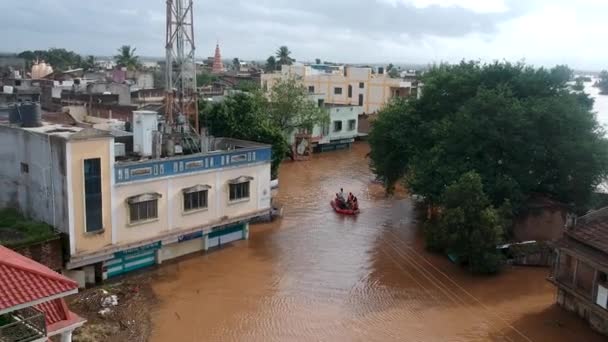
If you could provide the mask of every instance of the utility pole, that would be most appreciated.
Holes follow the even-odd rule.
[[[165,103],[166,117],[168,124],[173,125],[178,115],[182,114],[188,119],[194,118],[194,126],[198,135],[199,131],[198,108],[198,101],[196,81],[195,49],[194,36],[193,0],[166,0],[167,7],[166,28],[166,63],[165,88],[166,92]]]

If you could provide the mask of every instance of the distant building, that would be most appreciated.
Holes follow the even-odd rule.
[[[608,336],[608,208],[604,208],[579,218],[574,222],[570,221],[571,228],[567,229],[563,238],[556,243],[556,256],[550,279],[557,287],[557,302],[562,307],[577,314],[588,322],[592,328]]]
[[[12,104],[22,102],[37,102],[40,100],[41,92],[41,83],[39,80],[23,79],[5,79],[0,82],[0,107],[5,107]]]
[[[221,54],[219,44],[216,45],[216,46],[214,58],[213,62],[212,73],[217,74],[224,72],[224,68],[223,63],[221,58]]]
[[[86,321],[69,310],[64,297],[78,292],[78,284],[38,263],[0,245],[0,341],[48,341],[50,337],[58,336],[61,342],[72,342],[72,332],[83,325]]]
[[[0,54],[0,79],[7,78],[21,78],[25,77],[26,71],[26,64],[25,59],[21,58],[16,55],[12,54]]]
[[[63,233],[67,240],[67,275],[80,281],[93,282],[97,279],[110,278],[187,254],[227,244],[233,241],[248,238],[248,220],[269,214],[271,209],[270,174],[271,146],[226,138],[199,138],[190,132],[186,122],[170,132],[156,112],[135,111],[130,122],[130,132],[116,130],[110,121],[107,130],[97,129],[83,123],[58,123],[43,116],[39,127],[28,128],[6,122],[0,124],[0,154],[4,159],[0,166],[0,207],[14,206],[33,219],[47,222]],[[101,122],[94,127],[102,127]]]
[[[293,77],[301,80],[310,93],[324,94],[326,103],[358,106],[362,106],[364,114],[374,114],[383,107],[391,98],[400,97],[416,97],[418,92],[417,83],[389,77],[381,67],[377,71],[370,67],[355,67],[339,65],[315,64],[311,65],[283,65],[281,71],[277,73],[265,74],[261,75],[261,87],[268,92],[278,80]]]

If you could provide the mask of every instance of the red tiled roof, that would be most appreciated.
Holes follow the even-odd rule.
[[[65,307],[63,299],[59,298],[54,300],[49,301],[39,304],[35,306],[38,310],[45,312],[46,324],[50,325],[66,319],[67,315],[66,311],[67,307]]]
[[[51,333],[74,324],[86,322],[86,321],[69,310],[63,298],[53,300],[34,306],[39,310],[45,313],[47,333]]]
[[[0,310],[41,299],[73,290],[78,288],[77,283],[61,275],[38,263],[0,245]]]

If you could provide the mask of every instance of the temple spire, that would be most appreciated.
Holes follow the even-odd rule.
[[[221,58],[221,54],[219,44],[219,42],[217,42],[215,51],[213,67],[212,68],[212,73],[219,74],[217,73],[222,73],[224,70],[223,64]]]

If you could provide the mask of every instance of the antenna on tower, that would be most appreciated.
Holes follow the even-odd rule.
[[[196,75],[193,9],[193,0],[166,0],[167,5],[166,30],[166,63],[165,88],[166,92],[165,103],[166,119],[170,125],[174,124],[174,120],[183,114],[187,119],[193,117],[197,134],[199,131]]]

